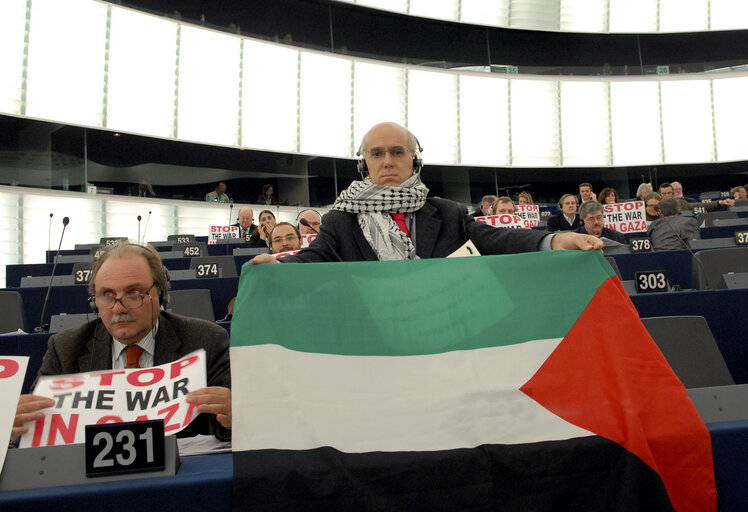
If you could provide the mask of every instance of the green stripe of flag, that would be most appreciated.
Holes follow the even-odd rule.
[[[562,338],[572,326],[602,283],[614,274],[600,252],[555,251],[513,255],[389,262],[363,262],[244,265],[232,321],[231,346],[274,344],[298,351],[345,355],[420,355],[514,344],[536,339]],[[540,289],[548,291],[540,296],[532,291]]]

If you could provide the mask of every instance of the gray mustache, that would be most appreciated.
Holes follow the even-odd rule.
[[[131,315],[127,314],[114,314],[111,319],[111,323],[114,324],[122,322],[130,322],[134,321],[134,319]]]

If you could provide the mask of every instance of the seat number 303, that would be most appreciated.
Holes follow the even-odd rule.
[[[638,293],[665,292],[668,291],[667,273],[664,271],[645,271],[643,272],[636,272],[635,277],[636,287]]]

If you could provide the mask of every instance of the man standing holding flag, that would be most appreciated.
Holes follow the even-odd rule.
[[[231,365],[244,369],[233,381],[234,508],[348,510],[637,510],[716,511],[716,494],[709,434],[683,387],[644,328],[624,289],[599,251],[603,242],[591,235],[493,228],[473,221],[449,201],[429,198],[420,178],[420,147],[414,136],[398,125],[385,123],[372,128],[361,143],[361,168],[370,175],[342,192],[311,246],[283,262],[342,261],[309,269],[302,265],[264,265],[242,273],[232,328]],[[470,239],[482,254],[509,253],[481,258],[445,258]],[[305,336],[291,337],[279,328],[290,315],[305,328]],[[493,299],[486,302],[479,289],[491,289]],[[268,255],[254,258],[252,264],[270,262]],[[546,249],[581,249],[520,254]],[[323,298],[324,308],[307,307]],[[371,260],[401,260],[379,265]]]
[[[470,239],[481,254],[505,254],[550,249],[574,249],[589,250],[602,248],[602,242],[595,237],[575,233],[551,234],[533,230],[512,230],[498,229],[474,221],[459,204],[445,199],[427,198],[428,189],[421,180],[420,171],[423,164],[420,156],[421,148],[415,136],[405,128],[394,123],[382,123],[374,126],[363,138],[359,152],[361,158],[359,169],[365,177],[360,181],[354,181],[349,188],[342,192],[324,219],[319,234],[309,246],[296,255],[284,258],[282,262],[390,260],[447,257]],[[270,255],[259,255],[252,260],[253,264],[278,262]]]

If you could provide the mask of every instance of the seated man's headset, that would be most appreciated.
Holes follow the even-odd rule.
[[[167,305],[169,301],[169,296],[168,291],[160,286],[157,287],[158,293],[158,297],[160,306],[165,310]],[[98,308],[95,303],[95,295],[91,295],[89,298],[89,304],[91,311],[98,314]],[[170,283],[170,276],[168,270],[165,266],[162,266],[162,270],[164,274],[166,284]],[[133,243],[132,247],[139,247]],[[141,247],[140,247],[143,251],[147,250]]]
[[[423,161],[420,154],[423,150],[418,139],[414,137],[417,148],[413,156],[413,168],[414,174],[419,174],[423,166]],[[368,169],[365,158],[362,155],[362,147],[360,146],[355,155],[360,158],[357,166],[357,170],[361,176],[362,180],[368,175]]]

